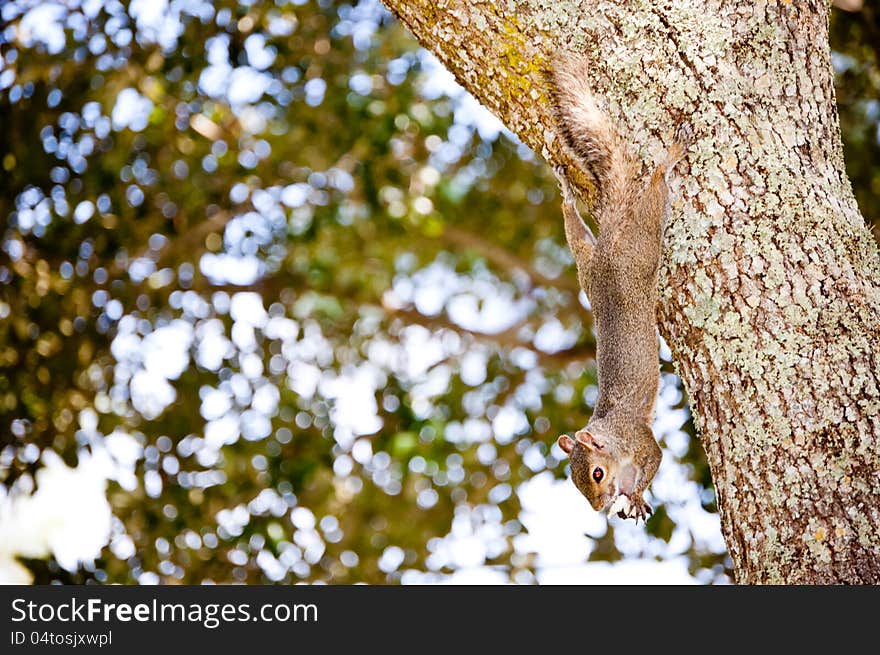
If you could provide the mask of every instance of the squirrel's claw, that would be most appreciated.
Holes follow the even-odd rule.
[[[574,204],[575,202],[575,197],[570,183],[566,176],[567,167],[563,165],[554,166],[554,173],[556,177],[563,197],[563,201],[567,203]]]
[[[620,496],[626,500],[617,512],[617,516],[622,519],[633,518],[637,523],[640,518],[643,522],[647,522],[647,518],[653,515],[653,508],[640,497],[632,498],[625,496]]]
[[[694,139],[694,132],[692,124],[686,121],[684,121],[677,126],[675,134],[675,141],[681,144],[685,149],[693,143]]]

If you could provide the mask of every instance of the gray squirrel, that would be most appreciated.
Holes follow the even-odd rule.
[[[644,521],[654,511],[641,497],[656,474],[663,455],[651,428],[659,378],[658,343],[656,317],[658,298],[658,275],[664,226],[670,207],[667,181],[677,163],[683,158],[691,138],[688,127],[681,127],[664,160],[646,180],[641,178],[640,169],[606,113],[597,106],[588,85],[587,63],[581,56],[565,54],[556,61],[550,71],[553,109],[563,138],[590,175],[596,191],[592,212],[599,226],[598,239],[581,218],[564,166],[555,170],[562,192],[566,238],[575,260],[579,283],[590,301],[596,330],[598,396],[592,417],[583,429],[558,437],[558,445],[570,457],[572,480],[594,509]]]

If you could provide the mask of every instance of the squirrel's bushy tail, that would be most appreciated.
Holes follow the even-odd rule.
[[[607,114],[599,108],[594,99],[588,83],[588,64],[582,56],[565,52],[553,63],[549,73],[553,94],[553,106],[562,135],[593,176],[597,191],[593,213],[599,215],[602,207],[622,205],[627,197],[627,187],[634,171],[625,146]]]

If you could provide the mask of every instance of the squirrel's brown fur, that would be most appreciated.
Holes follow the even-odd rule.
[[[566,238],[575,259],[579,282],[590,300],[596,333],[599,392],[594,412],[586,427],[572,435],[561,435],[558,443],[570,457],[573,481],[597,511],[612,503],[622,517],[643,518],[652,511],[641,496],[656,474],[662,454],[652,432],[653,409],[659,381],[658,344],[655,313],[658,296],[658,273],[664,224],[669,210],[667,179],[676,163],[684,156],[686,147],[683,129],[664,160],[647,180],[640,179],[639,168],[605,112],[598,108],[587,85],[588,73],[585,61],[577,55],[563,55],[550,71],[554,108],[562,134],[593,179],[597,194],[592,209],[600,229],[596,239],[579,215],[564,169],[556,169],[562,190]]]

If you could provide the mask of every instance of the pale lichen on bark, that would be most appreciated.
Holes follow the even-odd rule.
[[[659,316],[661,328],[686,387],[715,481],[726,539],[740,582],[880,582],[880,269],[876,248],[856,205],[844,171],[827,38],[827,6],[821,2],[752,2],[677,0],[632,2],[528,0],[424,1],[385,0],[388,5],[469,91],[496,113],[528,145],[554,163],[574,164],[556,139],[543,73],[557,49],[583,51],[592,61],[591,84],[645,163],[659,160],[678,120],[690,121],[698,138],[673,185],[674,210],[666,231]]]

